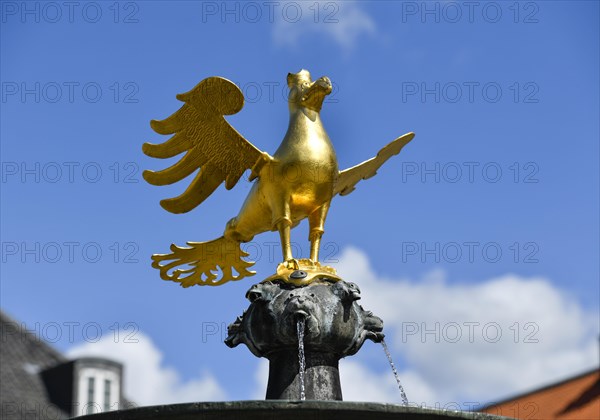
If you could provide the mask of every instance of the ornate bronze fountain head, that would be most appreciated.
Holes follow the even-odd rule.
[[[267,388],[266,399],[297,399],[301,393],[300,362],[297,354],[298,344],[298,322],[304,325],[303,340],[305,359],[305,399],[342,400],[338,369],[338,359],[357,353],[367,338],[379,343],[383,338],[383,321],[356,303],[360,296],[360,290],[355,284],[343,281],[333,282],[326,280],[317,280],[303,287],[267,282],[262,282],[251,287],[246,294],[251,303],[249,307],[228,329],[229,335],[224,343],[233,348],[241,343],[245,344],[255,356],[268,358],[270,362],[269,382]]]

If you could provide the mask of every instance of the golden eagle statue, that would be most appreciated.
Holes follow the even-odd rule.
[[[358,181],[374,176],[378,168],[392,156],[397,154],[414,136],[413,132],[403,135],[381,149],[375,157],[349,169],[339,171],[335,151],[321,121],[319,113],[325,98],[332,90],[332,84],[326,76],[312,82],[309,71],[303,70],[295,74],[288,74],[290,120],[287,132],[276,152],[272,155],[258,149],[235,130],[223,116],[238,113],[243,106],[244,98],[239,88],[231,81],[218,77],[208,77],[187,93],[176,95],[184,104],[178,111],[162,121],[151,120],[151,128],[160,134],[173,136],[162,144],[143,144],[143,152],[150,157],[165,159],[184,153],[177,163],[161,171],[144,170],[143,177],[149,183],[155,185],[173,184],[197,171],[186,190],[178,197],[161,200],[162,207],[171,213],[186,213],[199,205],[224,182],[227,189],[233,188],[247,169],[251,171],[249,181],[255,181],[239,213],[227,223],[223,236],[208,242],[187,242],[188,247],[171,246],[171,254],[153,255],[153,267],[160,269],[161,279],[179,282],[184,288],[194,285],[218,285],[255,274],[247,269],[254,263],[242,259],[249,255],[241,249],[241,243],[252,241],[255,235],[268,231],[279,231],[284,259],[276,271],[283,280],[294,282],[310,273],[308,280],[320,275],[336,280],[335,269],[319,265],[319,249],[325,221],[332,198],[337,194],[346,195],[353,191]],[[309,223],[310,259],[294,260],[291,249],[290,230],[306,218]]]

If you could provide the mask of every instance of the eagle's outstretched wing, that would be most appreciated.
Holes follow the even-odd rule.
[[[246,169],[252,169],[251,179],[255,178],[263,165],[271,158],[267,153],[262,152],[243,137],[226,121],[223,115],[231,115],[240,111],[244,102],[243,94],[235,84],[228,80],[218,77],[211,77],[202,81],[189,92],[177,95],[177,99],[186,102],[179,110],[163,121],[151,120],[151,126],[158,134],[174,134],[169,140],[161,144],[144,143],[143,151],[146,155],[157,158],[170,158],[184,152],[186,153],[177,163],[161,171],[144,171],[143,176],[146,181],[154,185],[167,185],[181,180],[200,168],[188,187],[180,196],[160,201],[162,207],[173,213],[186,213],[202,203],[223,181],[227,189],[232,189]]]
[[[413,139],[414,133],[411,132],[404,135],[391,142],[379,151],[376,156],[360,164],[340,172],[338,179],[334,187],[334,195],[338,194],[342,196],[346,195],[354,191],[356,184],[363,179],[367,179],[375,175],[377,170],[392,156],[398,154],[405,145]]]

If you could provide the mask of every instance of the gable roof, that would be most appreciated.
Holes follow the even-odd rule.
[[[50,402],[45,386],[39,372],[45,369],[66,361],[62,355],[32,333],[26,330],[25,326],[18,323],[0,310],[0,396],[1,410],[0,417],[7,420],[23,418],[27,416],[40,419],[57,419],[68,418],[69,414],[59,409]]]
[[[600,419],[600,369],[594,369],[556,383],[495,403],[486,406],[477,411],[488,413],[526,419],[574,419],[578,420],[587,419]]]

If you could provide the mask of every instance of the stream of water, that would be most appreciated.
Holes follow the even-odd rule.
[[[300,400],[304,401],[306,399],[305,392],[305,362],[304,339],[305,322],[304,318],[300,318],[297,322],[298,347],[299,367],[300,394]]]
[[[390,365],[400,391],[403,406],[408,406],[408,400],[406,394],[402,385],[401,384],[398,373],[395,366],[385,340],[382,340],[381,343]]]

